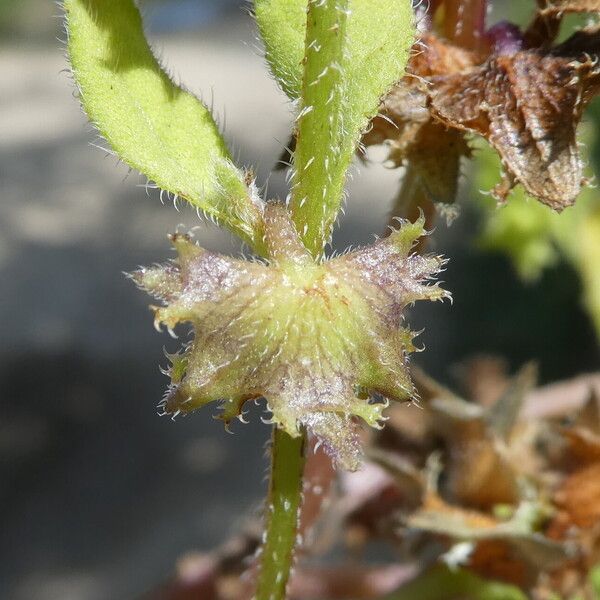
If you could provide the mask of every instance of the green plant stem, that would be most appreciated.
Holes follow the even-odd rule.
[[[292,565],[298,527],[298,516],[301,503],[304,456],[305,434],[294,438],[281,429],[274,427],[271,454],[271,475],[266,518],[266,535],[262,550],[255,600],[284,600],[286,596],[286,589]]]
[[[302,89],[302,102],[297,124],[297,141],[294,156],[294,174],[291,205],[292,215],[299,233],[310,252],[315,256],[320,255],[329,236],[341,203],[346,170],[353,151],[354,140],[344,135],[343,112],[344,93],[342,68],[346,28],[348,0],[310,0],[308,4],[306,39],[306,61]]]
[[[386,597],[385,600],[456,600],[468,598],[470,600],[526,600],[524,593],[516,587],[503,583],[481,579],[468,571],[461,569],[454,570],[444,566],[437,566],[422,574],[412,581],[405,585],[398,591]]]

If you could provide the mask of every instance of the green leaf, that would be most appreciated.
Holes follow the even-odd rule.
[[[584,304],[594,324],[598,336],[600,339],[600,204],[594,211],[589,213],[582,222],[579,231],[579,250],[575,264],[581,276],[584,290],[583,295]]]
[[[600,565],[595,565],[591,570],[589,576],[589,580],[596,600],[600,599]]]
[[[294,158],[295,171],[291,203],[293,218],[305,244],[314,255],[319,255],[328,241],[342,201],[346,173],[361,135],[378,108],[381,98],[395,82],[402,78],[414,37],[414,16],[410,0],[309,0],[306,15],[306,0],[256,0],[256,13],[271,68],[285,91],[294,99],[300,97],[300,111],[297,122],[297,143]]]
[[[199,209],[222,222],[254,247],[260,249],[262,237],[261,202],[245,183],[243,174],[232,164],[228,151],[209,110],[194,96],[172,82],[154,57],[144,35],[140,14],[132,0],[64,0],[69,37],[68,49],[75,79],[80,91],[81,100],[90,119],[124,162],[141,172],[163,189],[185,199]]]
[[[285,93],[292,99],[296,99],[300,96],[302,84],[302,61],[304,54],[304,42],[307,14],[307,0],[255,0],[254,13],[265,48],[265,55],[274,76]]]

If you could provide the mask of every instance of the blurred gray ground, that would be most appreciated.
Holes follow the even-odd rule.
[[[193,210],[162,206],[155,191],[147,198],[140,178],[89,144],[94,138],[73,96],[61,45],[37,34],[3,39],[0,48],[0,449],[0,597],[17,600],[114,600],[134,598],[169,575],[177,558],[187,551],[214,547],[240,525],[265,492],[262,447],[269,433],[253,408],[250,425],[235,424],[235,436],[227,436],[208,409],[174,423],[156,415],[155,407],[167,382],[157,369],[166,363],[162,346],[174,352],[180,343],[154,331],[147,299],[121,273],[172,256],[165,236],[182,222],[186,229],[200,224]],[[531,358],[540,358],[543,379],[558,379],[597,364],[597,351],[588,323],[577,307],[577,281],[567,269],[548,276],[539,288],[525,288],[516,282],[504,258],[479,258],[469,245],[477,221],[468,211],[450,231],[441,224],[432,241],[435,248],[453,257],[445,277],[456,298],[452,311],[447,303],[417,308],[410,318],[413,329],[427,328],[421,339],[429,348],[417,359],[437,376],[446,376],[454,362],[478,351],[500,352],[514,367]],[[239,11],[209,12],[193,18],[212,19],[209,25],[184,35],[152,37],[169,71],[214,106],[241,164],[254,166],[270,197],[286,195],[282,173],[268,177],[291,128],[291,107],[270,78],[257,51],[251,20]],[[356,170],[346,213],[336,234],[336,248],[369,241],[383,227],[399,174],[374,165]],[[207,247],[234,254],[240,251],[234,240],[212,227],[201,226],[196,237]],[[48,34],[51,10],[44,4],[27,1],[41,11],[32,21]],[[148,10],[149,22],[161,30],[162,17]]]

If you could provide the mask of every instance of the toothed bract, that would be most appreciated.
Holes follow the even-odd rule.
[[[181,354],[172,357],[171,381],[164,404],[167,414],[186,413],[218,399],[223,402],[221,418],[227,422],[241,414],[245,401],[265,397],[274,423],[295,437],[303,426],[320,438],[341,468],[356,469],[360,464],[361,453],[355,416],[372,426],[380,425],[385,404],[370,402],[365,390],[396,401],[412,397],[413,389],[407,368],[407,355],[414,350],[412,332],[403,325],[403,307],[420,299],[436,300],[449,297],[449,293],[430,281],[444,263],[440,257],[410,254],[414,243],[423,233],[423,220],[404,224],[387,238],[367,247],[327,261],[315,262],[301,242],[284,206],[270,203],[265,211],[265,245],[268,249],[268,264],[236,259],[202,249],[187,236],[179,234],[171,236],[178,258],[163,266],[139,270],[132,275],[139,286],[164,303],[155,313],[156,322],[171,329],[183,322],[190,322],[196,336]]]

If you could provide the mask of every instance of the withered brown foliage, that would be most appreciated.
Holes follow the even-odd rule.
[[[518,586],[532,599],[545,600],[554,596],[592,598],[588,577],[591,568],[600,560],[600,427],[598,396],[600,385],[599,376],[534,390],[535,370],[528,365],[514,379],[507,379],[499,396],[491,405],[487,393],[467,401],[417,371],[418,384],[423,400],[422,408],[410,411],[410,416],[393,408],[389,426],[374,439],[372,458],[390,477],[374,497],[391,497],[393,489],[406,489],[406,473],[416,473],[421,486],[419,494],[413,490],[410,502],[405,495],[396,494],[394,506],[374,501],[356,507],[348,517],[349,526],[368,531],[370,536],[384,537],[401,545],[410,544],[409,555],[422,564],[433,556],[455,561],[487,579],[503,580]],[[465,373],[466,380],[477,381],[481,391],[488,363],[474,362]],[[496,375],[491,378],[491,390],[499,390]],[[421,428],[413,427],[416,412]]]
[[[488,580],[498,580],[517,586],[532,600],[549,600],[555,597],[593,599],[588,572],[600,559],[600,373],[536,389],[534,368],[528,364],[513,379],[507,376],[502,363],[484,356],[467,363],[460,374],[467,400],[414,368],[421,400],[419,405],[391,407],[389,425],[368,441],[368,461],[362,471],[342,475],[341,486],[331,485],[335,474],[322,451],[309,455],[305,506],[301,522],[304,541],[290,589],[291,599],[375,599],[398,588],[443,561],[454,564]],[[260,528],[257,522],[214,553],[184,556],[172,583],[147,599],[245,600],[251,597],[252,554],[259,544]],[[363,549],[373,540],[385,541],[396,549],[397,561],[370,566],[359,561],[315,568],[305,559],[343,543],[354,558],[362,557]]]
[[[563,2],[539,2],[538,12],[527,30],[521,31],[513,24],[501,23],[486,31],[474,31],[470,39],[464,35],[465,27],[459,27],[462,34],[450,35],[447,28],[436,26],[436,9],[444,3],[433,3],[423,22],[430,25],[417,45],[406,75],[382,102],[381,113],[363,140],[367,146],[387,141],[390,146],[390,159],[397,165],[405,165],[415,172],[429,202],[452,203],[456,196],[462,158],[470,156],[467,134],[476,134],[484,137],[500,156],[504,169],[502,180],[491,192],[499,200],[504,201],[515,184],[521,184],[530,195],[558,211],[574,203],[585,180],[576,137],[576,130],[585,108],[598,92],[600,83],[600,28],[591,27],[577,31],[563,43],[554,44],[564,12],[600,10],[600,3],[579,1]]]

